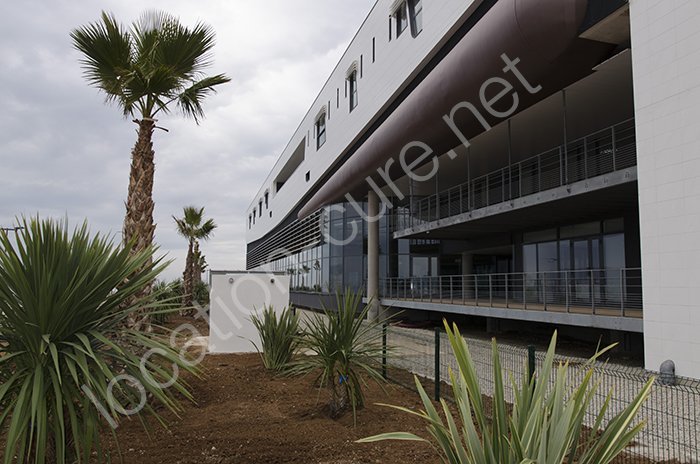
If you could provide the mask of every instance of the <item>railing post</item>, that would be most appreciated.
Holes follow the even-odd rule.
[[[440,303],[442,303],[443,297],[443,277],[442,275],[438,277],[438,281],[439,289],[438,294]]]
[[[505,202],[506,200],[507,202],[505,195],[505,170],[503,170],[502,173],[502,196],[501,201]]]
[[[594,274],[594,270],[591,269],[589,274],[590,282],[590,292],[591,300],[592,314],[596,315],[595,298],[595,293]]]
[[[509,308],[509,301],[508,282],[508,275],[506,272],[505,277],[505,307],[508,308]]]
[[[489,306],[492,307],[493,307],[493,293],[492,278],[492,274],[489,274]]]
[[[546,273],[542,273],[542,285],[543,301],[544,311],[547,311],[547,296],[546,277]]]
[[[449,277],[450,285],[449,289],[450,293],[450,304],[454,304],[454,291],[453,276],[451,276]]]
[[[478,294],[479,294],[478,289],[478,276],[476,275],[474,275],[474,284],[475,293],[474,291],[475,299],[475,306],[479,307]]]
[[[620,285],[621,315],[623,318],[625,315],[625,291],[626,287],[625,276],[625,269],[621,267],[620,272]]]
[[[617,171],[616,154],[616,127],[614,124],[611,129],[612,135],[612,153],[613,167],[613,171]]]
[[[388,378],[387,371],[387,331],[388,327],[387,323],[383,323],[382,328],[382,375],[385,380]]]
[[[583,163],[584,161],[584,179],[588,179],[588,155],[587,144],[588,136],[583,137],[583,144],[584,158]]]
[[[434,348],[435,352],[434,361],[435,361],[434,368],[434,383],[435,389],[434,393],[435,401],[440,401],[440,385],[441,381],[440,377],[440,368],[441,364],[440,357],[440,348],[441,332],[439,327],[435,327],[435,343]]]
[[[564,271],[565,279],[565,304],[567,313],[569,313],[571,309],[570,304],[570,290],[569,275],[569,271]]]
[[[560,172],[560,184],[561,186],[565,185],[565,168],[564,151],[560,146],[559,148]]]
[[[432,280],[433,280],[431,276],[429,276],[427,277],[428,281],[428,288],[429,302],[431,302],[433,301],[433,297]]]

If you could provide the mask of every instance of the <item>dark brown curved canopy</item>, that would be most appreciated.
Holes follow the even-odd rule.
[[[443,153],[459,145],[460,141],[443,119],[459,102],[470,102],[480,109],[490,125],[498,124],[499,119],[488,115],[480,103],[480,89],[487,80],[494,77],[503,77],[513,85],[520,99],[519,111],[541,100],[568,83],[584,77],[610,50],[609,46],[577,38],[586,13],[588,0],[499,0],[348,160],[340,167],[299,212],[300,219],[350,193],[359,194],[362,198],[370,188],[365,179],[369,176],[375,178],[377,169],[385,166],[390,159],[397,160],[391,173],[393,179],[400,178],[398,158],[402,148],[412,141],[420,141],[431,147],[435,153]],[[483,125],[470,111],[458,111],[454,121],[464,135],[471,138],[485,130]],[[517,68],[532,86],[542,85],[544,89],[534,94],[522,85],[512,72],[504,73],[503,53],[513,60],[520,59]],[[504,108],[508,109],[513,103],[513,98],[503,97]],[[409,157],[405,157],[408,164],[413,160]],[[423,153],[419,149],[414,158]]]

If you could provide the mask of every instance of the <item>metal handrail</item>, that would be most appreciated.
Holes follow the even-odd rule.
[[[636,162],[636,139],[634,119],[632,118],[568,142],[566,146],[562,145],[546,151],[509,166],[494,171],[435,194],[412,200],[409,207],[397,213],[397,231],[464,213],[478,209],[608,173],[635,166]]]
[[[424,301],[471,306],[496,307],[508,309],[523,309],[577,313],[575,312],[626,317],[640,317],[642,309],[641,268],[624,268],[620,269],[596,269],[543,272],[526,272],[397,278],[383,279],[380,283],[380,297],[396,300]]]

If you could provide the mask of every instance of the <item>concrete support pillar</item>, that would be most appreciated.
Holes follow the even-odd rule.
[[[367,297],[372,299],[371,306],[368,314],[368,318],[375,321],[380,318],[379,287],[379,221],[372,218],[378,218],[379,212],[379,199],[377,194],[371,189],[368,194],[368,214],[369,220],[367,224],[368,229],[367,266],[368,264],[367,281]]]
[[[473,264],[473,254],[468,252],[463,252],[461,258],[461,274],[464,276],[473,276],[463,278],[463,293],[464,299],[470,299],[474,298],[474,293]]]

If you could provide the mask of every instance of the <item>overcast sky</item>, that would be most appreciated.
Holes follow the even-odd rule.
[[[242,269],[245,264],[245,209],[372,6],[375,0],[250,0],[204,1],[159,0],[144,2],[128,0],[110,1],[24,0],[20,2],[3,1],[0,18],[0,86],[4,89],[0,114],[0,226],[10,226],[17,215],[67,216],[73,226],[87,219],[92,230],[119,235],[123,218],[131,149],[135,140],[135,124],[123,118],[117,107],[104,105],[104,96],[86,84],[78,64],[79,54],[72,49],[68,34],[73,28],[97,20],[102,9],[113,12],[121,22],[130,23],[145,9],[163,9],[178,16],[188,26],[202,20],[216,29],[215,63],[210,73],[227,73],[233,80],[205,103],[206,118],[199,126],[174,114],[160,118],[159,125],[169,128],[169,133],[157,131],[154,137],[156,156],[155,200],[156,240],[164,253],[176,260],[165,273],[169,279],[180,275],[187,243],[175,233],[171,216],[180,214],[184,205],[203,206],[219,225],[212,240],[203,247],[212,269]]]

